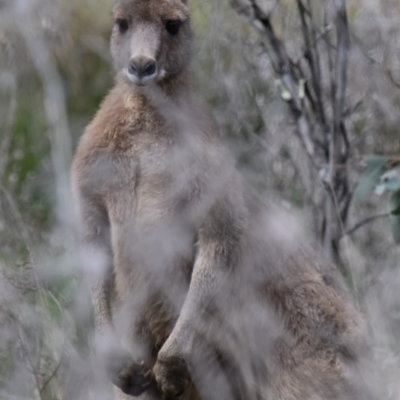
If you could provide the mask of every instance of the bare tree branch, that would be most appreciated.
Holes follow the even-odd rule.
[[[326,127],[326,122],[325,113],[322,100],[321,78],[321,74],[319,62],[318,51],[315,50],[315,46],[311,43],[317,43],[315,37],[312,37],[314,30],[308,26],[308,23],[306,19],[306,15],[309,15],[312,20],[311,9],[307,10],[302,1],[303,0],[296,0],[297,3],[302,26],[302,30],[305,46],[304,56],[308,62],[310,68],[312,85],[315,96],[317,109],[316,110],[316,114],[322,126]]]
[[[314,19],[310,0],[296,0],[304,45],[303,56],[295,63],[291,58],[284,42],[277,37],[269,15],[262,10],[256,0],[231,0],[232,7],[258,30],[269,46],[267,51],[276,74],[279,76],[282,87],[282,97],[287,103],[296,122],[296,131],[308,155],[309,160],[327,193],[322,219],[324,228],[322,241],[329,257],[339,264],[338,242],[344,230],[352,197],[349,190],[347,164],[350,152],[350,145],[344,119],[350,114],[345,107],[345,98],[347,82],[348,54],[350,42],[345,0],[333,0],[337,18],[333,21],[328,20],[326,4],[324,10],[324,28],[319,29]],[[330,96],[326,96],[324,92],[321,66],[322,50],[318,43],[321,38],[326,44],[326,62],[330,77]],[[329,34],[334,26],[336,31],[336,48],[331,42]],[[304,57],[309,69],[303,68],[301,61]],[[326,111],[332,109],[332,116]],[[338,164],[342,168],[335,168]]]
[[[379,214],[368,218],[358,223],[353,227],[345,231],[341,238],[345,237],[346,236],[350,236],[356,232],[358,230],[364,226],[375,221],[379,219],[386,218],[390,217],[390,213],[382,213],[384,214]]]
[[[270,56],[274,61],[272,63],[285,89],[289,91],[291,98],[288,103],[296,120],[297,132],[304,146],[308,155],[312,159],[315,152],[315,146],[312,138],[311,127],[305,113],[302,101],[299,96],[299,77],[295,74],[296,67],[290,58],[282,41],[277,37],[271,24],[269,16],[262,11],[255,0],[251,0],[249,5],[243,4],[242,0],[231,0],[231,4],[234,9],[248,21],[251,25],[255,27],[268,42],[272,48],[272,52],[269,52]]]
[[[332,141],[334,142],[334,147],[332,157],[335,163],[338,161],[338,154],[340,150],[339,145],[339,135],[343,135],[342,123],[343,123],[345,93],[347,82],[347,77],[348,55],[350,43],[347,16],[346,11],[345,0],[335,0],[335,4],[337,13],[336,18],[337,40],[336,76],[335,83],[335,98],[333,110],[334,110],[334,125]]]
[[[59,361],[51,374],[45,381],[42,385],[41,390],[42,394],[43,393],[48,385],[55,376],[57,373],[61,365],[63,359],[64,353],[64,351],[62,351]]]

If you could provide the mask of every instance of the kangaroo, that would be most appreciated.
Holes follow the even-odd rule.
[[[364,348],[363,321],[353,306],[336,268],[320,258],[300,239],[295,223],[272,207],[264,205],[251,191],[235,167],[235,162],[216,134],[208,116],[191,90],[190,72],[193,38],[187,0],[119,0],[114,9],[115,21],[111,41],[111,49],[117,74],[115,85],[86,129],[77,148],[72,169],[72,186],[77,207],[92,292],[99,355],[120,399],[138,396],[142,399],[180,398],[185,400],[208,399],[340,399],[369,398],[351,378],[356,373]]]

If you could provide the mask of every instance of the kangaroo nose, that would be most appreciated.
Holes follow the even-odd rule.
[[[145,57],[140,57],[140,56],[131,59],[129,64],[128,71],[129,73],[138,77],[138,78],[142,78],[153,75],[156,71],[156,61]]]

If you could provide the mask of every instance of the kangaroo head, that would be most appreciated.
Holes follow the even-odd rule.
[[[114,9],[115,25],[112,32],[111,49],[116,70],[121,73],[131,82],[139,86],[143,86],[153,82],[159,82],[168,77],[181,73],[189,66],[192,50],[192,37],[187,0],[119,0]]]

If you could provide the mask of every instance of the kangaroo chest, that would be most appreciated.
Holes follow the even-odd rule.
[[[165,218],[190,218],[186,210],[199,200],[201,196],[207,189],[209,177],[209,171],[212,161],[206,154],[203,143],[197,139],[196,146],[192,146],[191,140],[179,140],[169,135],[160,135],[144,132],[136,134],[130,139],[131,145],[123,151],[112,155],[113,160],[109,164],[110,172],[104,175],[110,179],[105,185],[111,186],[111,190],[107,190],[108,196],[106,200],[110,205],[110,209],[121,212],[114,216],[118,220],[125,220],[128,213],[138,221],[150,224]],[[120,207],[112,206],[123,202]]]

